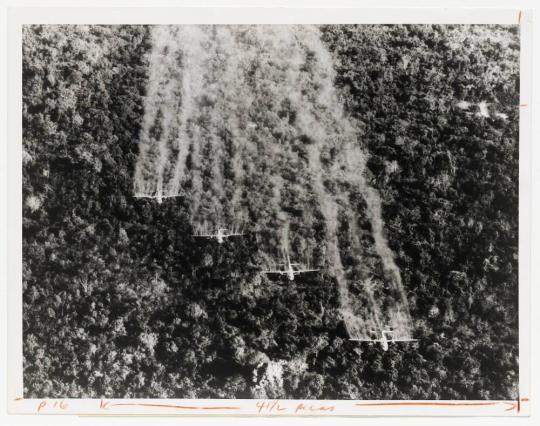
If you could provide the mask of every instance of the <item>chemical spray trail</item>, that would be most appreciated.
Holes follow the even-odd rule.
[[[173,37],[167,27],[155,27],[152,31],[152,41],[153,47],[149,57],[150,73],[145,101],[145,113],[143,119],[139,148],[139,158],[136,165],[134,182],[136,194],[153,196],[157,194],[170,195],[167,186],[169,174],[173,173],[170,167],[175,164],[170,160],[175,151],[182,142],[178,138],[178,130],[181,126],[181,121],[177,119],[176,113],[182,109],[182,104],[184,97],[182,93],[183,77],[182,73],[187,72],[185,68],[179,66],[177,58],[169,52],[178,50],[180,27],[175,28]]]
[[[365,204],[365,213],[369,219],[371,227],[371,232],[374,242],[374,248],[380,260],[385,279],[382,285],[384,292],[384,299],[380,305],[386,306],[381,316],[385,329],[393,329],[395,338],[411,338],[411,320],[408,303],[403,286],[400,272],[395,262],[394,255],[384,235],[384,224],[382,214],[382,208],[380,196],[376,190],[368,184],[366,177],[366,155],[356,146],[350,144],[344,151],[347,174],[346,180],[355,184],[355,188],[360,194]]]
[[[366,320],[362,321],[360,317],[355,314],[354,306],[349,291],[339,248],[338,233],[337,227],[338,221],[338,205],[324,187],[322,180],[321,166],[319,157],[320,153],[315,145],[309,148],[309,157],[310,167],[313,172],[313,188],[319,201],[321,210],[325,219],[326,228],[327,266],[331,275],[335,277],[338,287],[341,309],[345,325],[350,336],[355,337],[361,336],[366,337],[365,329],[366,325]]]
[[[345,116],[334,82],[333,59],[321,40],[318,27],[312,26],[260,26],[166,26],[152,28],[153,47],[149,60],[151,65],[135,180],[135,193],[152,194],[162,187],[164,193],[188,193],[193,225],[222,226],[246,225],[260,234],[262,261],[276,260],[276,254],[285,251],[295,260],[307,252],[310,244],[324,248],[327,272],[337,282],[343,319],[351,337],[370,338],[373,331],[392,326],[400,337],[411,337],[411,321],[399,270],[384,235],[381,202],[378,192],[368,184],[365,155],[356,132],[357,124]],[[368,247],[358,235],[353,236],[349,255],[360,256],[367,261],[357,265],[343,264],[345,238],[340,227],[349,220],[349,229],[356,229],[356,222],[362,218],[368,218],[374,243]],[[322,215],[325,235],[318,235],[313,227]]]
[[[409,338],[411,333],[411,324],[407,301],[403,290],[400,273],[384,235],[380,196],[367,182],[365,176],[366,155],[362,152],[355,129],[352,123],[344,117],[344,112],[334,87],[334,72],[331,58],[315,32],[305,31],[301,39],[308,52],[313,52],[308,57],[296,84],[302,90],[294,94],[298,109],[303,108],[302,119],[298,121],[299,131],[313,143],[308,147],[310,171],[313,178],[313,186],[325,218],[327,235],[326,239],[329,268],[338,282],[342,307],[347,328],[352,336],[366,338],[382,328],[392,328],[395,332],[394,337]],[[339,248],[338,229],[338,205],[334,196],[330,195],[322,181],[322,175],[325,171],[319,157],[328,148],[332,148],[341,153],[332,170],[326,170],[325,175],[337,177],[337,184],[355,183],[355,190],[360,192],[367,206],[364,212],[369,218],[375,243],[375,250],[380,259],[385,273],[384,282],[390,282],[390,288],[380,294],[382,300],[380,304],[375,302],[369,276],[364,281],[364,299],[368,301],[364,308],[352,302],[345,275]],[[386,310],[380,306],[387,306]]]
[[[364,335],[365,322],[355,314],[354,305],[349,292],[339,247],[338,228],[338,221],[339,207],[337,202],[324,186],[323,179],[323,174],[327,176],[329,171],[324,168],[320,160],[321,154],[327,142],[338,136],[340,129],[336,128],[332,110],[335,100],[332,96],[333,85],[331,67],[331,59],[321,44],[316,30],[309,27],[298,28],[295,36],[302,56],[302,67],[291,76],[289,97],[293,110],[297,111],[294,129],[297,136],[306,142],[308,175],[310,176],[310,185],[315,195],[321,212],[325,220],[325,228],[326,266],[330,275],[334,277],[337,283],[341,310],[345,325],[350,336]]]

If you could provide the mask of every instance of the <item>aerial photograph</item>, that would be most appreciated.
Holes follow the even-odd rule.
[[[22,45],[23,358],[24,398],[300,399],[321,400],[509,400],[519,398],[518,250],[520,41],[518,25],[430,25],[334,24],[330,25],[24,25]]]

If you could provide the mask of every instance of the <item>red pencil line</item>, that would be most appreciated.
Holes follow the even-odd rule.
[[[518,16],[518,25],[521,25],[522,19],[522,12],[520,9]]]
[[[390,402],[386,403],[358,403],[354,405],[361,406],[490,406],[497,405],[499,402],[472,402],[468,403],[464,402],[446,402],[448,403],[440,402]]]
[[[118,406],[137,406],[146,407],[169,408],[190,410],[195,410],[199,409],[204,410],[239,410],[241,407],[229,406],[204,406],[200,407],[194,406],[187,406],[164,404],[137,403],[115,403],[113,404],[109,404],[109,407]]]

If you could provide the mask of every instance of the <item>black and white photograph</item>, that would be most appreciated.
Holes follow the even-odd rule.
[[[516,24],[219,24],[139,25],[27,24],[22,27],[22,318],[23,398],[105,398],[307,400],[519,400],[519,210],[520,30]]]

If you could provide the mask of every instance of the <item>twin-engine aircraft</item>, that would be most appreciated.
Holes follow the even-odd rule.
[[[156,199],[158,204],[161,204],[163,201],[163,199],[179,197],[183,197],[185,195],[180,194],[176,195],[164,195],[162,194],[162,190],[158,190],[156,194],[157,195],[151,195],[137,194],[133,197],[138,198],[145,198]]]
[[[391,335],[395,332],[392,330],[381,330],[381,339],[364,339],[350,338],[349,341],[364,342],[376,342],[381,344],[383,351],[388,351],[390,343],[399,342],[412,342],[419,341],[416,339],[396,339]]]
[[[215,233],[201,233],[193,234],[194,237],[201,238],[215,239],[219,244],[222,244],[226,238],[235,237],[244,235],[243,233],[235,232],[234,230],[230,231],[226,228],[218,227]]]
[[[319,271],[319,269],[313,269],[307,268],[303,265],[299,263],[291,263],[288,253],[285,256],[285,262],[278,265],[284,265],[284,269],[278,270],[280,269],[274,270],[263,270],[262,273],[271,274],[286,275],[290,281],[294,280],[295,276],[302,274],[302,273],[315,272]]]

